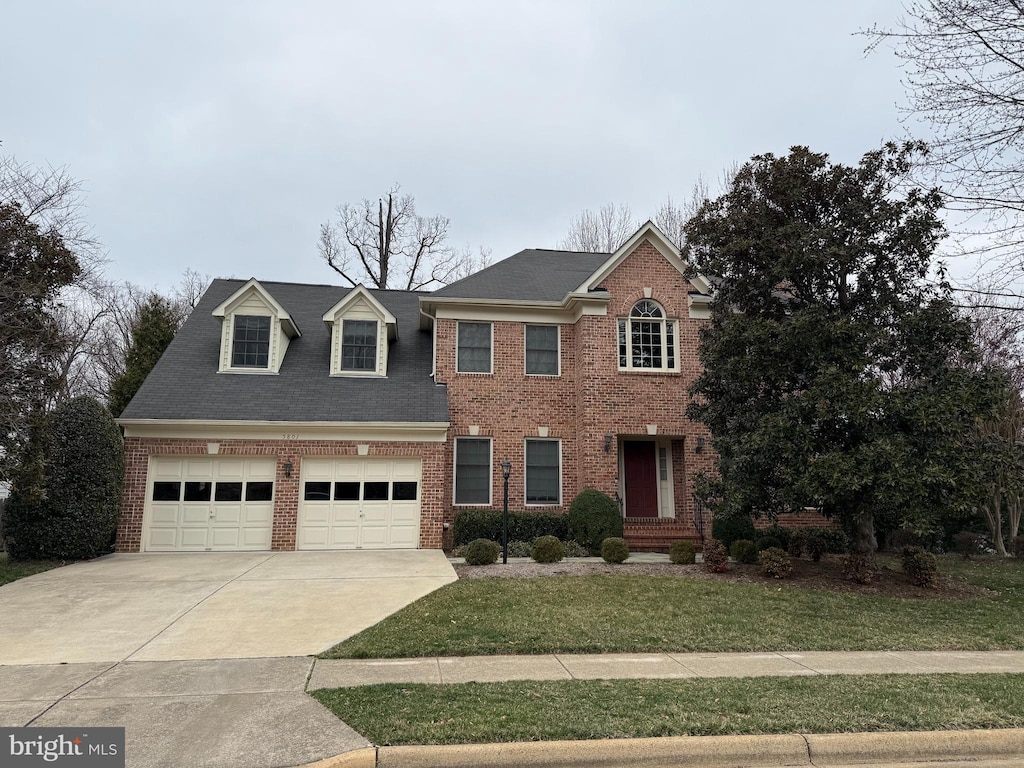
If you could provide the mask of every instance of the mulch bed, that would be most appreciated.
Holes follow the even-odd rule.
[[[567,560],[554,564],[527,562],[482,566],[454,565],[455,570],[460,579],[483,578],[530,578],[558,576],[615,575],[660,576],[683,578],[723,580],[768,586],[792,587],[877,596],[923,599],[994,597],[998,592],[955,581],[941,580],[936,588],[923,588],[912,585],[901,571],[880,567],[872,584],[861,585],[843,577],[842,557],[826,556],[818,563],[805,559],[793,559],[794,570],[789,578],[780,581],[763,576],[759,566],[732,564],[726,573],[712,574],[702,565],[675,565],[667,563],[625,563],[618,565]]]

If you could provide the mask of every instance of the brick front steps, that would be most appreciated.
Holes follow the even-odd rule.
[[[682,539],[689,540],[699,550],[701,546],[700,538],[693,526],[684,524],[672,519],[668,519],[626,518],[624,525],[624,537],[628,544],[631,552],[658,552],[667,553],[672,542]]]

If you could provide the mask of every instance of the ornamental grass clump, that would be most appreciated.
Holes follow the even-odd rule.
[[[696,551],[694,546],[690,541],[684,540],[675,540],[670,546],[669,554],[670,562],[674,564],[694,564],[696,561]]]
[[[740,539],[732,543],[730,550],[730,557],[735,561],[742,564],[753,564],[757,562],[759,546],[752,541],[744,539]]]
[[[611,537],[604,539],[601,545],[601,556],[606,562],[614,564],[619,564],[625,561],[629,556],[629,550],[628,545],[624,539],[617,537]]]
[[[485,539],[476,539],[467,544],[463,550],[463,554],[466,564],[476,566],[489,565],[496,562],[500,549],[499,544],[493,540]]]
[[[758,563],[761,565],[764,575],[771,578],[780,579],[788,577],[792,572],[793,568],[791,560],[787,553],[779,547],[772,547],[762,550],[758,555]]]
[[[726,571],[728,567],[728,553],[724,544],[720,541],[716,539],[709,539],[704,546],[702,555],[704,564],[708,571],[715,573],[720,573]]]
[[[562,560],[564,556],[564,548],[561,541],[553,536],[548,535],[539,537],[534,541],[531,553],[532,559],[539,563],[556,563]]]

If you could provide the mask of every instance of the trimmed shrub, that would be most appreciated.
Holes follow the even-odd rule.
[[[784,548],[781,541],[776,538],[769,536],[764,536],[756,540],[756,550],[759,552],[771,548],[785,549]]]
[[[789,542],[793,534],[792,530],[781,525],[774,521],[772,524],[761,530],[758,533],[759,538],[769,537],[778,540],[782,549],[788,550]],[[756,541],[760,539],[753,539]]]
[[[91,558],[112,551],[120,511],[124,473],[124,452],[120,430],[109,411],[95,399],[82,396],[60,405],[48,420],[48,426],[40,427],[35,437],[36,445],[29,453],[32,466],[22,467],[14,493],[5,508],[3,536],[11,559],[79,560]]]
[[[960,531],[953,536],[954,546],[957,552],[966,560],[980,552],[984,542],[984,538],[978,534],[970,531]]]
[[[787,553],[794,557],[800,558],[805,552],[807,539],[806,531],[798,529],[791,534],[787,548]]]
[[[759,546],[752,541],[744,539],[741,539],[734,542],[730,548],[730,556],[735,561],[744,564],[753,564],[757,562]]]
[[[758,562],[761,566],[764,575],[771,578],[780,579],[788,577],[791,573],[793,569],[792,563],[788,554],[779,547],[771,547],[761,551],[758,555]]]
[[[871,557],[863,553],[849,553],[844,557],[843,564],[844,578],[851,580],[859,584],[869,584],[873,582],[876,569]]]
[[[674,564],[694,564],[696,561],[696,551],[694,546],[689,540],[675,540],[670,546],[669,554],[670,562]]]
[[[717,516],[712,519],[712,537],[720,542],[728,549],[734,541],[742,539],[754,541],[757,536],[753,521],[749,516],[736,515],[736,516],[721,517]]]
[[[539,537],[534,541],[531,553],[532,559],[539,563],[555,563],[561,561],[564,556],[564,548],[560,540],[553,536],[548,535]]]
[[[628,545],[624,539],[617,537],[609,537],[604,540],[601,545],[601,556],[606,562],[616,564],[624,562],[629,556],[629,550]]]
[[[562,541],[564,552],[564,557],[588,557],[589,553],[587,549],[574,540]]]
[[[602,543],[606,538],[621,538],[623,533],[623,520],[618,506],[612,498],[596,489],[588,488],[578,494],[571,504],[568,516],[569,536],[587,549],[591,555],[600,555]]]
[[[508,557],[531,557],[533,546],[530,542],[524,541],[508,541]]]
[[[929,588],[936,586],[938,579],[938,573],[937,560],[933,554],[919,547],[909,546],[903,548],[901,555],[901,560],[904,573],[908,576],[913,585]]]
[[[803,550],[816,563],[824,554],[843,555],[850,549],[850,539],[840,528],[804,528],[802,532]]]
[[[705,567],[712,573],[720,573],[726,571],[728,567],[728,553],[724,544],[720,541],[716,539],[709,539],[704,545],[702,556]]]
[[[481,538],[473,541],[466,545],[463,549],[463,554],[466,564],[475,566],[488,565],[495,563],[501,550],[500,546],[496,541]]]
[[[568,539],[568,517],[561,513],[548,513],[516,512],[509,511],[508,542],[519,541],[530,543],[540,536],[552,535],[560,539]],[[456,512],[453,525],[453,546],[459,547],[479,538],[502,541],[503,512],[499,510],[466,509]]]

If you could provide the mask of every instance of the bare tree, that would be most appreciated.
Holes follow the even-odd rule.
[[[640,224],[633,216],[628,205],[618,206],[613,202],[602,206],[596,211],[584,210],[572,220],[566,237],[559,243],[560,247],[566,250],[595,253],[613,253],[639,228]]]
[[[958,237],[963,252],[981,256],[983,270],[997,277],[1004,288],[1017,278],[1024,261],[1024,50],[1024,4],[1019,0],[918,0],[905,5],[906,15],[894,29],[873,28],[864,32],[871,40],[869,51],[886,41],[893,43],[906,71],[904,81],[910,97],[906,112],[932,125],[931,152],[925,163],[929,183],[940,181],[948,190],[947,207],[966,215]]]
[[[452,249],[447,243],[449,218],[441,216],[424,217],[416,214],[415,199],[410,195],[400,195],[396,185],[375,202],[365,198],[360,204],[344,204],[337,209],[338,221],[322,223],[318,243],[318,252],[327,264],[351,285],[370,283],[373,287],[418,290],[440,287],[464,276],[473,259],[471,252]]]

